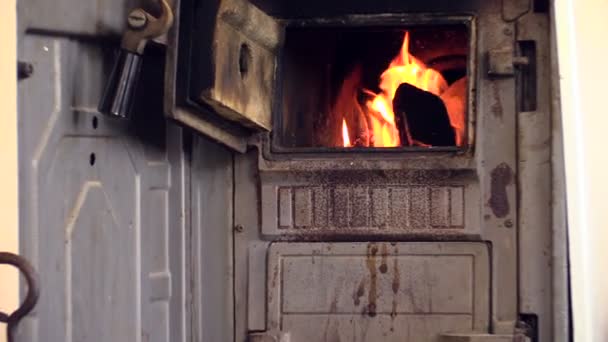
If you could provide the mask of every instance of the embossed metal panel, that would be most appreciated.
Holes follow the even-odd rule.
[[[267,301],[268,331],[278,331],[289,336],[291,341],[432,341],[442,333],[455,331],[464,332],[487,331],[489,323],[489,259],[487,246],[482,243],[274,243],[269,248],[267,282],[268,286]]]
[[[162,112],[162,74],[160,55],[152,53],[142,84],[146,102],[137,102],[133,123],[127,124],[107,120],[95,110],[111,60],[113,47],[95,36],[101,27],[114,22],[105,20],[119,14],[129,5],[122,1],[77,2],[65,0],[54,4],[51,11],[46,3],[20,0],[20,25],[19,58],[33,64],[34,75],[19,82],[20,206],[21,252],[34,264],[40,275],[42,293],[36,310],[20,326],[18,341],[183,341],[185,337],[185,321],[183,280],[184,198],[184,159],[179,128],[166,124]],[[85,35],[92,39],[76,39],[70,34]]]
[[[475,217],[466,213],[479,204],[478,197],[478,190],[475,185],[457,184],[440,185],[404,184],[340,184],[284,185],[282,180],[278,182],[263,182],[262,187],[262,232],[268,235],[289,234],[293,235],[330,234],[338,235],[361,234],[388,235],[423,234],[478,234],[473,223]],[[471,221],[466,226],[465,218]]]

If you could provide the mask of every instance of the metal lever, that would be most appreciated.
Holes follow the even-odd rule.
[[[130,113],[141,69],[144,49],[149,40],[156,38],[166,33],[173,23],[173,12],[166,0],[160,0],[162,14],[157,18],[142,9],[135,9],[128,15],[128,28],[124,34],[122,40],[120,53],[111,73],[98,108],[99,112],[112,117],[127,119]]]
[[[0,322],[7,323],[7,342],[13,342],[15,330],[21,319],[27,315],[35,306],[39,297],[39,283],[37,274],[32,266],[21,256],[5,252],[0,252],[0,264],[7,264],[16,267],[23,275],[27,283],[28,291],[24,301],[18,309],[9,315],[2,312],[0,312]]]

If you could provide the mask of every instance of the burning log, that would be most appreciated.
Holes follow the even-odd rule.
[[[451,125],[447,110],[441,98],[429,92],[420,89],[407,83],[402,83],[396,91],[393,103],[393,110],[396,116],[395,120],[400,134],[401,142],[409,142],[414,145],[449,146],[456,146],[456,141],[455,132]],[[408,131],[411,136],[411,141],[408,136]]]
[[[366,147],[370,147],[370,133],[366,115],[358,101],[358,95],[361,82],[362,69],[358,65],[349,76],[345,80],[342,85],[333,108],[330,115],[335,118],[340,118],[338,122],[347,122],[347,135],[343,137],[343,146],[347,147],[347,140],[351,146]]]
[[[440,96],[444,103],[449,115],[450,123],[456,134],[456,143],[458,146],[462,146],[465,140],[465,124],[466,104],[467,78],[464,77],[455,82],[444,92]]]

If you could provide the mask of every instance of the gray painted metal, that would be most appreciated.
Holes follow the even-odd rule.
[[[532,61],[536,67],[538,88],[536,92],[537,103],[535,111],[518,113],[518,157],[519,225],[518,243],[519,247],[519,313],[538,315],[538,341],[553,341],[552,324],[551,252],[552,246],[551,228],[552,220],[550,199],[552,195],[551,134],[551,105],[550,101],[551,89],[545,85],[550,83],[550,31],[548,18],[545,14],[529,13],[517,20],[517,40],[522,41],[533,41],[536,46],[536,61]]]
[[[98,35],[118,31],[128,4],[124,1],[75,1],[67,0],[47,2],[19,0],[20,37],[19,42],[19,58],[31,62],[35,70],[32,76],[19,82],[19,108],[21,253],[29,259],[40,272],[41,296],[36,310],[21,326],[17,341],[184,341],[186,327],[184,250],[185,212],[189,199],[185,197],[186,171],[181,129],[164,123],[161,96],[162,72],[153,72],[142,82],[148,103],[140,104],[134,113],[138,118],[131,126],[106,119],[95,111],[110,66],[112,50]]]
[[[556,30],[552,8],[550,16],[551,42],[550,40],[551,58],[551,128],[552,146],[551,150],[552,156],[552,223],[551,227],[552,237],[552,256],[551,260],[552,270],[552,329],[554,342],[565,342],[571,340],[570,313],[569,275],[568,254],[568,238],[567,229],[565,176],[564,167],[563,132],[559,91],[559,75],[557,61],[557,41],[555,31]]]
[[[192,220],[187,239],[188,271],[188,280],[191,292],[188,296],[187,306],[191,314],[191,324],[188,334],[188,341],[218,342],[223,341],[233,341],[234,324],[233,259],[233,164],[232,153],[224,147],[205,138],[195,138],[192,151],[191,186]]]

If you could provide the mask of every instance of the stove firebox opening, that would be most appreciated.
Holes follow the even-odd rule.
[[[469,33],[467,25],[453,25],[382,28],[295,27],[287,29],[280,71],[280,101],[274,134],[274,146],[285,149],[310,148],[321,150],[399,149],[441,147],[466,147],[467,107],[468,88],[467,83],[469,48]]]

